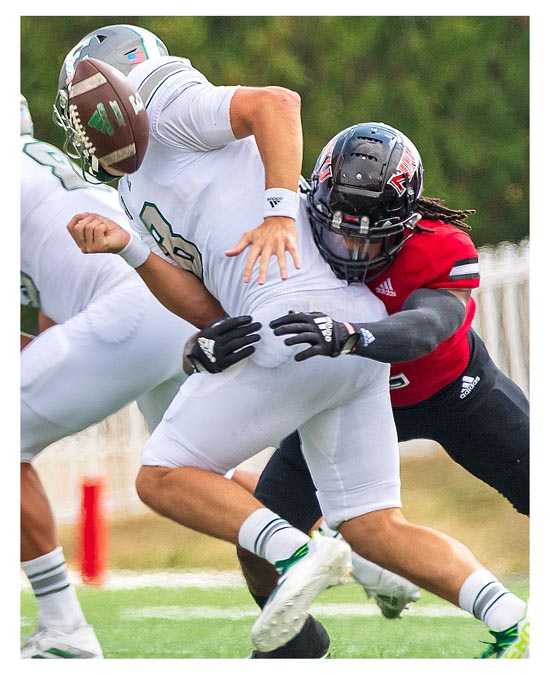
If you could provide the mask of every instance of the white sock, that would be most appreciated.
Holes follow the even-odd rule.
[[[486,624],[490,630],[501,632],[516,624],[525,615],[526,603],[508,590],[486,569],[479,569],[472,573],[465,581],[459,593],[459,606]]]
[[[38,621],[39,626],[75,627],[85,625],[86,621],[74,588],[70,582],[62,548],[58,547],[49,553],[29,561],[22,562],[21,566],[31,584],[39,608]]]
[[[267,508],[260,508],[253,512],[245,521],[239,530],[239,544],[244,548],[267,560],[272,564],[290,558],[297,550],[310,541],[309,537]]]

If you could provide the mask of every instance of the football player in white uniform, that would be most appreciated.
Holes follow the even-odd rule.
[[[27,101],[21,96],[21,259],[22,303],[38,307],[43,315],[42,326],[52,326],[34,339],[26,338],[21,357],[21,561],[39,606],[38,628],[26,641],[22,649],[23,658],[101,658],[102,652],[92,628],[87,624],[67,572],[48,499],[32,461],[46,446],[98,422],[135,400],[152,432],[185,378],[182,368],[183,345],[197,329],[167,310],[128,265],[116,256],[83,256],[66,230],[67,220],[79,209],[100,210],[129,231],[128,220],[121,210],[115,189],[105,186],[93,187],[79,176],[78,170],[60,150],[35,138]],[[219,303],[211,299],[215,314],[219,313]]]
[[[70,118],[66,89],[78,60],[92,55],[122,70],[143,98],[150,120],[150,140],[141,168],[119,181],[120,199],[143,241],[130,240],[127,232],[101,213],[78,213],[69,221],[68,228],[83,253],[119,252],[167,306],[187,319],[195,313],[197,284],[202,282],[229,314],[250,314],[263,325],[255,353],[248,359],[218,375],[202,373],[187,379],[143,450],[137,486],[141,499],[157,512],[191,528],[240,545],[277,566],[281,579],[251,631],[255,648],[265,652],[276,649],[298,634],[307,618],[308,607],[319,592],[338,581],[350,565],[350,550],[343,540],[319,536],[311,540],[222,474],[297,428],[328,526],[336,528],[359,554],[460,606],[482,591],[489,574],[465,546],[436,531],[407,522],[401,514],[398,446],[389,397],[388,366],[368,359],[344,359],[336,368],[332,359],[295,362],[295,348],[289,348],[267,328],[271,319],[289,311],[307,311],[321,305],[337,321],[378,320],[387,315],[381,303],[365,286],[347,285],[336,278],[315,247],[305,205],[297,193],[302,157],[299,95],[279,87],[214,86],[185,59],[163,55],[130,67],[116,41],[117,27],[109,27],[110,35],[88,35],[68,56],[61,72],[57,111],[78,151],[81,144]],[[500,587],[503,593],[480,600],[492,605],[488,626],[515,624],[524,614],[525,603]],[[251,281],[252,268],[259,259],[258,282]],[[209,354],[215,354],[215,342],[203,346]],[[330,340],[332,324],[322,326]],[[250,245],[247,259],[237,256]]]

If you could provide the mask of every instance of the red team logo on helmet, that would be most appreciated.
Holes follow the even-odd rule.
[[[411,181],[418,168],[418,159],[410,149],[405,147],[402,156],[396,169],[391,178],[389,179],[388,184],[394,188],[400,197],[405,191],[406,178]]]
[[[329,141],[321,153],[320,157],[322,157],[321,165],[318,171],[318,176],[319,182],[323,182],[332,176],[332,153],[338,137],[338,135]]]

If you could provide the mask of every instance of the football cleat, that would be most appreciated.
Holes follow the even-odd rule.
[[[500,632],[496,631],[488,631],[495,639],[495,643],[489,643],[487,648],[480,658],[496,658],[519,659],[529,658],[530,632],[530,622],[527,616],[509,629]]]
[[[75,628],[53,627],[40,627],[26,639],[21,649],[21,658],[46,659],[73,659],[77,658],[86,659],[103,659],[103,653],[92,626],[86,625]]]
[[[309,606],[321,592],[329,587],[342,584],[344,580],[344,575],[351,570],[351,549],[347,543],[341,540],[326,537],[315,531],[311,540],[298,554],[276,565],[281,574],[277,586],[270,596],[252,629],[252,641],[256,649],[261,652],[273,651],[287,643],[299,633],[307,619]]]
[[[363,587],[369,599],[374,598],[384,617],[391,619],[399,618],[403,610],[407,608],[410,602],[415,602],[420,598],[419,587],[402,577],[362,557],[358,553],[352,552],[352,566],[351,575],[359,585]],[[325,536],[342,540],[342,536],[336,531],[331,529],[323,522],[317,530]]]
[[[276,659],[280,658],[295,659],[324,659],[329,657],[330,638],[326,630],[320,622],[308,615],[307,619],[299,633],[291,640],[282,646],[272,651],[266,652],[256,650],[247,658],[258,659]]]
[[[408,608],[409,603],[417,601],[420,597],[419,588],[404,578],[387,570],[383,570],[376,587],[370,587],[362,585],[369,599],[374,598],[376,603],[384,617],[390,619],[401,618],[402,611]],[[355,577],[355,565],[351,575]]]

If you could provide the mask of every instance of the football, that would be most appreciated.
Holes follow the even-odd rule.
[[[85,153],[94,171],[100,168],[114,176],[133,173],[141,166],[147,147],[149,132],[148,116],[140,96],[133,88],[125,76],[109,64],[92,58],[88,58],[78,63],[69,90],[69,113],[74,127],[77,131]]]

